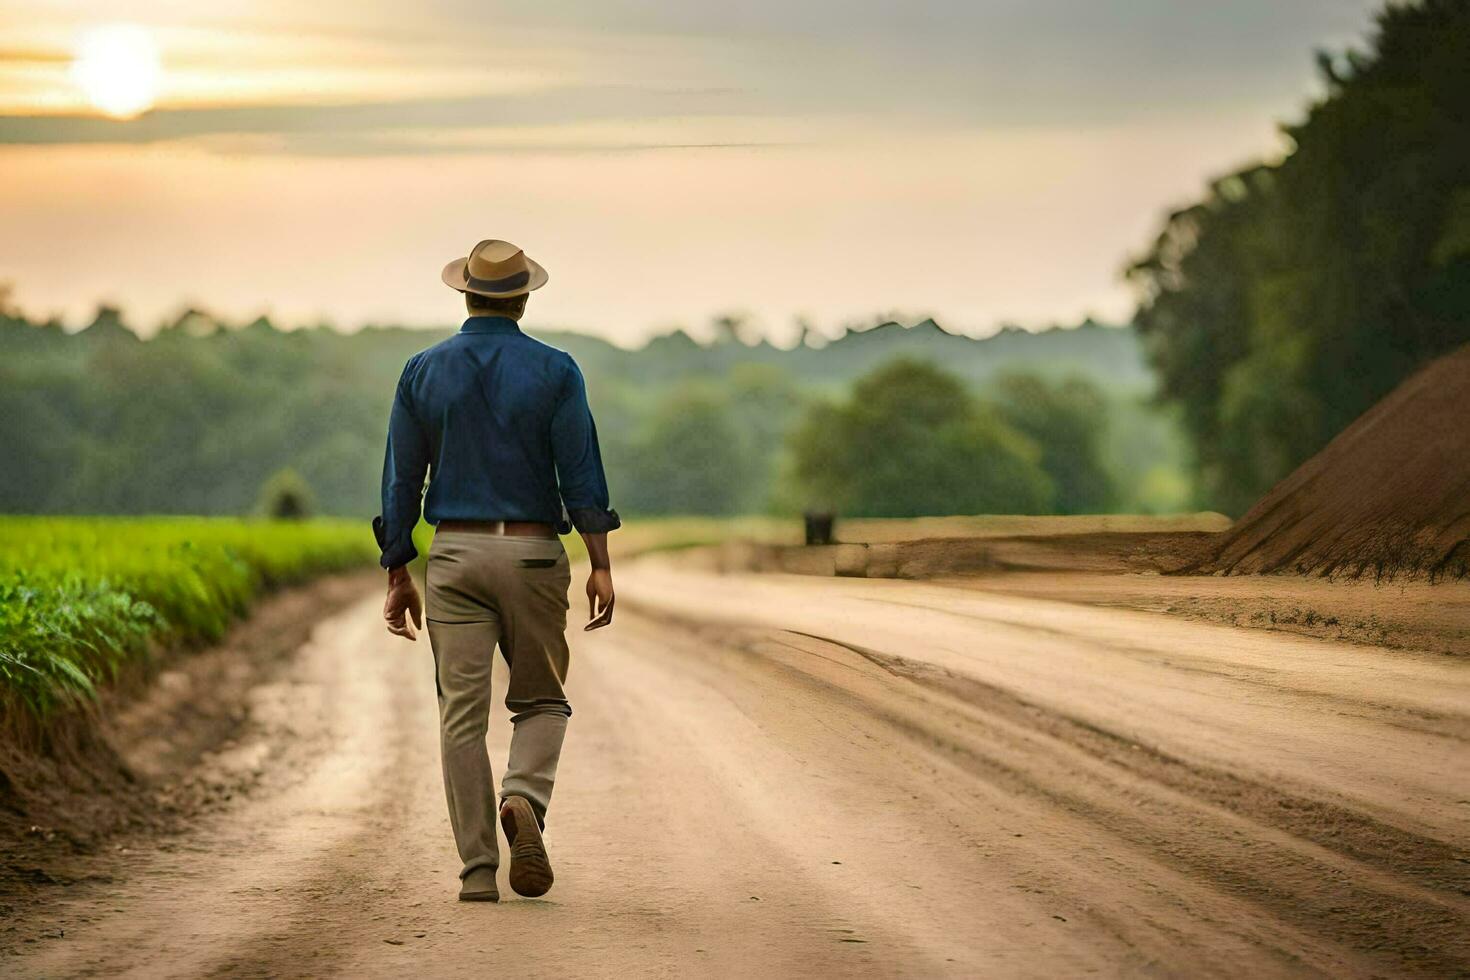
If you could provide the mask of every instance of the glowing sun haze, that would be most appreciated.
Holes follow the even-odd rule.
[[[133,25],[106,25],[88,30],[78,39],[71,71],[72,77],[94,107],[108,115],[118,118],[132,117],[152,107],[157,96],[161,71],[157,46],[147,30]]]
[[[145,331],[189,302],[238,320],[269,310],[280,322],[451,324],[461,315],[457,298],[437,280],[443,264],[483,237],[513,239],[550,269],[551,281],[532,303],[528,323],[592,331],[628,344],[673,325],[699,326],[721,311],[746,310],[781,337],[798,315],[824,328],[894,310],[968,332],[1128,315],[1131,299],[1118,274],[1168,209],[1197,197],[1207,179],[1283,148],[1277,128],[1317,93],[1312,51],[1358,43],[1378,0],[1042,0],[745,0],[741,4],[635,0],[430,0],[412,5],[356,0],[224,0],[206,5],[169,0],[4,0],[0,48],[0,274],[25,309],[83,321],[98,300],[115,301]]]

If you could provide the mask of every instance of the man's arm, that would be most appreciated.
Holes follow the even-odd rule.
[[[389,632],[416,641],[416,628],[422,628],[422,602],[415,584],[405,564],[388,570],[388,585],[383,614]]]
[[[589,605],[589,623],[583,628],[590,631],[611,624],[615,597],[611,574],[606,532],[581,532],[586,547],[591,568],[586,588]]]
[[[389,631],[412,640],[416,639],[415,627],[422,627],[422,604],[416,587],[406,567],[418,554],[412,540],[412,533],[420,517],[422,494],[429,458],[428,440],[410,410],[402,378],[397,389],[390,417],[382,483],[382,514],[373,524],[382,553],[381,563],[388,571],[388,586],[383,615]]]
[[[587,585],[590,621],[586,628],[595,629],[610,624],[614,597],[606,535],[620,526],[620,518],[609,505],[609,496],[594,423],[586,398],[585,383],[575,364],[571,363],[551,425],[552,447],[562,499],[573,524],[583,537],[592,568]]]

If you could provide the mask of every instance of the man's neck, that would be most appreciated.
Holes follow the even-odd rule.
[[[519,332],[519,325],[515,319],[500,315],[493,315],[475,314],[466,319],[461,328],[461,332],[482,333],[492,332],[499,333],[508,333]]]

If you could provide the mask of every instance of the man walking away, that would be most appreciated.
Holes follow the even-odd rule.
[[[536,897],[550,889],[554,877],[542,836],[570,708],[564,690],[569,654],[565,634],[571,569],[559,536],[576,528],[585,541],[592,569],[586,585],[591,630],[610,624],[614,602],[606,535],[621,525],[609,496],[583,378],[571,355],[526,336],[518,326],[530,292],[547,283],[547,272],[511,243],[487,239],[443,269],[442,280],[464,294],[469,315],[457,335],[409,359],[398,385],[391,412],[382,485],[382,514],[373,523],[389,578],[384,614],[389,631],[414,641],[422,621],[419,593],[405,566],[418,555],[411,537],[421,512],[437,528],[425,571],[428,630],[435,663],[444,780],[454,838],[462,861],[460,900],[498,902],[496,812],[510,850],[509,884],[520,895]],[[510,668],[506,702],[514,726],[498,809],[485,739],[491,696],[491,669],[497,644]]]

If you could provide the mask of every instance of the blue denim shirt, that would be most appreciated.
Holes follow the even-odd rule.
[[[432,525],[444,520],[517,520],[553,523],[560,533],[609,531],[621,526],[617,513],[609,508],[609,494],[582,374],[570,355],[523,334],[515,320],[502,317],[470,317],[456,335],[410,358],[399,381],[391,412],[382,484],[382,515],[373,521],[385,568],[405,564],[417,555],[410,533],[418,522],[425,477],[431,475],[422,511]]]

